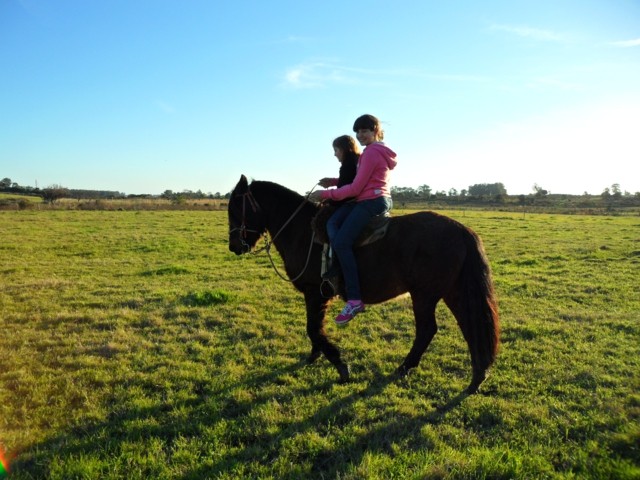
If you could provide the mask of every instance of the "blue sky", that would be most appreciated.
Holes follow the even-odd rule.
[[[566,0],[338,1],[55,0],[0,0],[0,175],[23,185],[113,190],[129,194],[188,190],[227,193],[242,175],[278,182],[302,193],[311,189],[319,178],[337,174],[338,166],[330,145],[334,137],[350,133],[355,117],[368,112],[382,119],[388,145],[397,152],[399,161],[391,182],[398,187],[430,186],[434,190],[465,189],[476,183],[503,182],[509,194],[532,193],[534,183],[554,193],[598,194],[614,183],[632,194],[640,189],[640,4],[637,0]]]

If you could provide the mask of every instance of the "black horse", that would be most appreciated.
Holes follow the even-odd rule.
[[[499,340],[499,320],[490,269],[481,240],[473,231],[453,219],[431,212],[420,212],[391,218],[386,236],[378,241],[356,249],[363,301],[367,304],[380,303],[408,292],[412,300],[416,332],[412,348],[396,372],[402,377],[417,365],[437,330],[435,312],[437,303],[442,299],[453,313],[468,345],[471,357],[473,376],[467,392],[474,393],[485,379],[489,368],[496,358]],[[311,221],[320,208],[295,192],[272,182],[254,181],[250,184],[244,174],[233,191],[228,204],[229,232],[229,249],[238,255],[248,252],[267,231],[283,261],[286,272],[296,289],[303,293],[306,305],[307,331],[312,347],[308,362],[314,362],[322,353],[337,368],[342,382],[349,379],[349,369],[341,359],[339,350],[325,335],[324,324],[328,301],[321,293],[321,245],[314,242]]]

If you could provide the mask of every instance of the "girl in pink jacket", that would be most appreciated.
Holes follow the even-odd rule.
[[[334,252],[342,269],[348,302],[334,321],[341,326],[347,324],[357,314],[366,310],[361,298],[360,285],[353,246],[357,237],[373,216],[382,214],[390,210],[392,206],[389,183],[389,173],[397,164],[395,152],[382,143],[384,133],[378,119],[372,115],[364,115],[355,120],[353,129],[359,142],[365,148],[359,159],[356,175],[352,183],[336,189],[328,189],[312,193],[310,200],[342,200],[346,198],[355,198],[355,202],[343,203],[331,217],[327,225],[327,232]]]

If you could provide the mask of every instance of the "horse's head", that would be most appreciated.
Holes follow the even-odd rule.
[[[229,249],[237,255],[249,252],[255,246],[261,235],[265,232],[266,228],[263,213],[252,193],[247,179],[243,174],[240,180],[232,192],[228,205],[229,233]]]

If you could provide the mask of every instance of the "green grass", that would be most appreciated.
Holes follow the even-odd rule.
[[[9,209],[13,210],[37,207],[44,203],[43,202],[42,198],[38,196],[16,194],[0,192],[0,209]]]
[[[42,202],[42,198],[38,196],[26,195],[17,194],[11,193],[0,192],[0,200],[24,200],[38,203]]]
[[[469,353],[453,318],[443,306],[437,310],[439,331],[419,366],[406,380],[392,381],[389,376],[407,353],[414,334],[408,297],[372,307],[346,330],[326,325],[352,368],[352,383],[337,385],[337,373],[325,359],[307,367],[303,360],[309,352],[302,297],[274,274],[266,256],[237,257],[228,252],[226,212],[151,211],[129,212],[81,211],[0,211],[0,324],[4,333],[0,348],[0,456],[10,464],[10,479],[285,478],[361,479],[630,478],[640,478],[640,298],[637,281],[640,262],[640,218],[516,214],[489,212],[449,212],[482,235],[493,268],[502,319],[502,344],[497,363],[481,394],[465,398],[458,396],[470,379]],[[331,316],[339,310],[338,302],[331,307]]]

